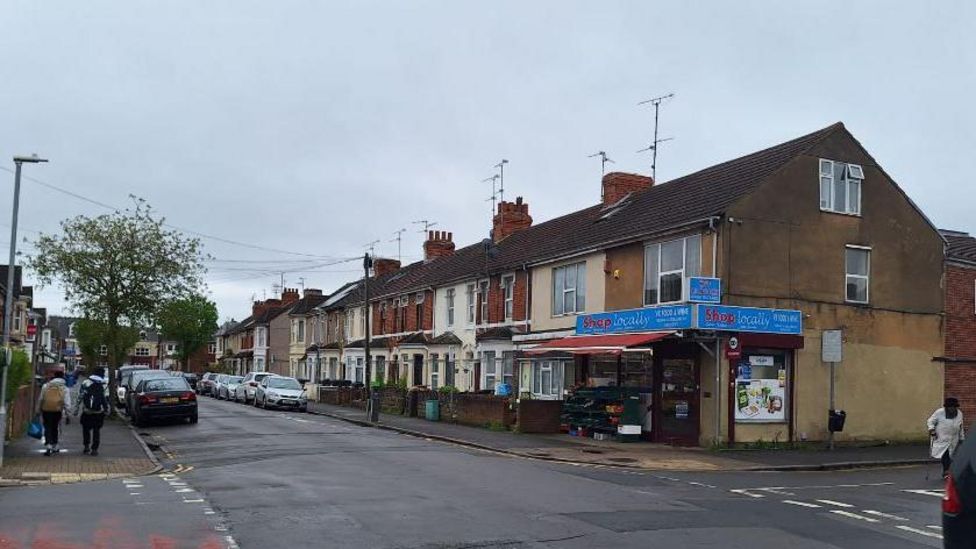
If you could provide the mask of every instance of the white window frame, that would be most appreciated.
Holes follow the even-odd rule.
[[[351,341],[351,325],[352,321],[351,316],[355,312],[351,310],[347,310],[344,315],[344,330],[343,332],[344,336],[344,340],[347,342]]]
[[[264,362],[264,358],[262,357],[256,357],[254,360],[254,371],[257,372],[263,372],[265,367]]]
[[[469,326],[474,326],[476,319],[476,284],[471,283],[466,285],[466,304],[467,308],[466,315],[466,321]]]
[[[843,293],[845,302],[859,304],[870,304],[870,285],[872,247],[856,245],[846,245],[844,257],[844,272],[845,272]],[[847,272],[847,254],[848,250],[855,250],[867,252],[867,275],[852,274]],[[849,299],[847,292],[847,283],[850,278],[865,280],[865,301]]]
[[[147,347],[140,347],[135,347],[135,351],[134,355],[138,357],[149,357],[150,355],[150,349]]]
[[[481,372],[481,384],[482,390],[494,390],[499,378],[499,353],[493,350],[489,350],[480,352]],[[490,375],[487,367],[490,362],[492,369]],[[485,357],[490,354],[492,358],[489,360]],[[489,377],[492,381],[489,385]]]
[[[101,345],[99,348],[99,355],[102,356],[107,356],[108,350],[106,345]]]
[[[551,309],[553,317],[576,315],[584,313],[586,309],[586,283],[587,261],[583,261],[555,267],[551,270],[552,284],[552,290],[551,294],[552,304]],[[575,286],[569,287],[566,281],[566,275],[570,269],[574,269],[576,274]],[[573,310],[569,311],[565,310],[565,302],[567,294],[573,294]],[[562,278],[563,282],[562,288],[557,287],[558,272],[563,272]]]
[[[430,390],[437,390],[440,386],[440,365],[439,361],[440,357],[438,353],[434,353],[429,356],[430,370]]]
[[[480,316],[480,324],[484,325],[489,323],[489,303],[488,296],[490,292],[490,280],[488,279],[478,281],[477,289],[479,300],[478,300]]]
[[[266,333],[266,329],[263,327],[257,327],[255,331],[256,331],[256,341],[258,347],[267,347]]]
[[[864,172],[863,167],[856,164],[846,163],[825,159],[819,159],[818,179],[819,185],[819,201],[821,211],[856,216],[860,216],[862,211]],[[835,192],[835,177],[836,165],[843,166],[845,208],[841,210],[836,207],[837,203]],[[853,209],[851,197],[857,194],[857,207]],[[851,192],[854,187],[858,188],[856,193]]]
[[[296,341],[299,343],[303,343],[305,340],[305,323],[304,319],[298,319],[296,323],[297,330],[296,333]]]
[[[512,274],[503,276],[501,280],[504,298],[504,320],[509,321],[513,320],[514,306],[514,297],[515,275]]]
[[[565,361],[555,360],[539,360],[537,361],[532,361],[532,382],[530,390],[534,398],[538,399],[561,400],[564,388],[565,374]],[[543,373],[549,373],[549,382],[547,387],[543,387]]]
[[[649,306],[685,302],[688,297],[688,279],[692,276],[700,276],[701,272],[702,240],[700,233],[679,238],[645,244],[644,251],[644,282],[642,299],[644,306]],[[676,242],[681,242],[682,255],[681,268],[676,270],[661,271],[663,249],[664,245],[671,244]],[[665,275],[681,274],[681,294],[677,300],[661,301],[661,280]],[[689,242],[696,238],[698,242],[698,274],[692,274],[688,273],[688,262],[689,256],[688,252]],[[653,278],[657,301],[652,302],[648,301],[647,292],[650,288],[648,281]],[[655,277],[650,273],[649,254],[654,254],[657,272]]]
[[[446,308],[446,322],[448,327],[453,327],[455,318],[454,319],[455,311],[454,305],[455,295],[455,290],[456,289],[452,288],[447,289],[445,294]]]
[[[366,331],[366,324],[367,310],[365,306],[360,309],[360,327],[362,336],[365,337]]]

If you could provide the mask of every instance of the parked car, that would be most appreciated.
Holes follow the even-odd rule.
[[[299,410],[303,412],[307,412],[307,399],[302,385],[294,378],[274,375],[266,377],[259,383],[256,389],[254,401],[255,406],[266,408],[290,408]]]
[[[976,537],[976,433],[965,440],[955,454],[951,468],[945,482],[945,493],[942,503],[944,548],[949,549],[973,548]]]
[[[124,389],[125,389],[123,406],[125,413],[131,415],[132,411],[133,392],[140,382],[145,379],[173,378],[167,371],[159,370],[136,370],[126,374]]]
[[[254,399],[256,389],[259,383],[266,377],[276,375],[269,372],[251,372],[244,377],[238,390],[235,399],[246,404],[252,402]]]
[[[214,383],[216,379],[219,374],[215,373],[206,373],[202,378],[198,384],[198,391],[200,395],[206,395],[213,396]]]
[[[185,419],[192,423],[198,423],[198,411],[196,394],[191,389],[188,382],[182,377],[167,376],[169,377],[155,377],[141,380],[132,392],[132,422],[139,427],[144,426],[149,420],[174,418]]]
[[[218,384],[218,391],[217,398],[227,400],[236,400],[236,392],[239,385],[243,378],[242,376],[228,375],[222,376],[223,378]]]
[[[128,375],[135,371],[149,370],[149,367],[144,365],[123,365],[117,369],[115,373],[116,377],[116,407],[120,408],[124,408],[125,404],[125,385]]]
[[[193,390],[196,391],[199,380],[198,374],[189,372],[185,372],[181,374],[186,380]]]
[[[226,374],[218,374],[214,380],[210,390],[211,396],[212,396],[218,399],[222,398],[221,396],[222,392],[222,388],[227,379],[230,376]]]

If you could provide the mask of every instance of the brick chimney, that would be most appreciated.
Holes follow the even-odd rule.
[[[528,204],[523,203],[523,198],[519,195],[514,203],[504,201],[498,204],[498,213],[494,216],[492,236],[496,243],[513,234],[532,225],[532,219],[528,212]]]
[[[322,296],[322,290],[314,288],[305,288],[303,292],[303,297],[318,296]]]
[[[428,237],[423,245],[425,262],[439,257],[452,256],[455,250],[455,245],[453,242],[453,233],[444,231],[428,231]]]
[[[258,317],[269,309],[280,306],[282,302],[278,299],[266,299],[268,300],[254,302],[252,306],[252,317]]]
[[[401,262],[398,260],[387,258],[373,258],[373,277],[375,278],[390,273],[400,270]]]
[[[289,305],[298,301],[299,299],[299,292],[297,288],[285,288],[282,293],[281,298],[281,305]]]
[[[602,179],[602,201],[604,205],[610,205],[617,202],[628,194],[640,191],[653,186],[653,178],[636,174],[621,172],[612,172],[604,175]]]

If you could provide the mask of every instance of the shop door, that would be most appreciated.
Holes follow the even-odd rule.
[[[699,444],[699,375],[696,360],[691,358],[662,358],[657,365],[657,419],[655,433],[656,441],[670,444],[695,445]]]

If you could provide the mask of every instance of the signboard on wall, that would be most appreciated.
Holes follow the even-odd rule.
[[[822,333],[822,361],[826,363],[838,363],[842,362],[842,330],[824,330]]]
[[[802,335],[802,312],[797,310],[787,310],[715,305],[706,305],[698,304],[696,308],[696,327],[709,330],[764,333],[790,335]]]
[[[577,317],[576,334],[581,335],[609,334],[633,332],[649,332],[688,329],[692,328],[692,305],[666,305],[662,306],[620,311],[583,315]]]
[[[717,278],[703,277],[690,277],[688,282],[689,286],[689,301],[704,303],[721,303],[721,279]]]

